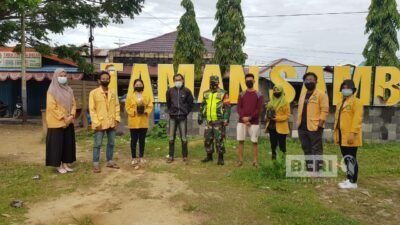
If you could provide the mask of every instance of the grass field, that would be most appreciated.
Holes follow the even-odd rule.
[[[236,140],[226,140],[226,166],[216,166],[216,161],[207,165],[199,162],[205,156],[202,139],[193,136],[189,143],[190,165],[184,165],[179,158],[171,165],[164,162],[169,142],[165,139],[147,138],[146,157],[149,161],[146,171],[159,174],[171,174],[188,185],[192,191],[179,193],[168,199],[173,203],[180,203],[183,211],[197,216],[203,225],[220,225],[241,224],[245,225],[284,224],[400,224],[400,163],[400,143],[378,144],[366,144],[359,152],[359,188],[355,190],[339,190],[336,184],[344,178],[344,173],[340,172],[338,178],[301,178],[291,179],[285,178],[283,162],[278,161],[274,163],[270,160],[269,143],[265,138],[260,140],[260,168],[252,168],[250,145],[246,142],[244,167],[236,168]],[[77,172],[63,176],[56,175],[52,170],[34,162],[28,163],[0,161],[1,165],[0,170],[0,224],[23,224],[26,207],[16,209],[9,206],[10,200],[20,199],[29,204],[55,197],[87,187],[101,181],[101,177],[94,175],[91,171],[90,160],[80,160],[76,165]],[[116,162],[128,164],[130,156],[128,136],[117,137]],[[81,132],[76,135],[79,146],[90,154],[92,142],[92,134],[85,132]],[[301,154],[300,143],[294,140],[288,140],[288,154]],[[324,153],[339,155],[338,147],[327,142]],[[133,191],[146,187],[146,183],[131,183],[122,188]],[[78,218],[76,224],[93,224],[90,218]],[[32,180],[33,175],[41,174],[42,179],[38,181]],[[180,157],[180,144],[177,142],[177,156]]]

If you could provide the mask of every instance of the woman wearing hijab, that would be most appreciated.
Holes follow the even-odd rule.
[[[278,144],[281,151],[285,154],[286,152],[286,137],[289,133],[289,123],[288,123],[291,113],[289,104],[286,99],[283,87],[281,86],[275,86],[273,89],[273,94],[272,98],[268,104],[266,109],[267,113],[266,132],[269,132],[272,154],[272,160],[276,160],[276,149]]]
[[[351,80],[345,80],[342,84],[340,89],[343,97],[337,106],[335,117],[334,131],[335,143],[339,145],[347,168],[347,179],[339,184],[339,187],[343,189],[354,189],[358,187],[357,182],[358,174],[357,151],[358,147],[362,146],[362,128],[363,106],[359,99],[355,97],[356,89],[354,82]]]
[[[131,148],[132,160],[131,165],[136,169],[138,169],[140,164],[145,163],[144,156],[145,144],[145,140],[147,132],[149,125],[149,118],[153,108],[153,100],[149,96],[145,94],[143,81],[140,79],[136,79],[134,82],[134,92],[127,97],[125,107],[128,114],[128,128],[130,129],[131,137]],[[139,160],[137,160],[136,146],[139,140]]]
[[[58,67],[55,71],[47,93],[46,116],[48,131],[47,130],[46,147],[46,166],[56,167],[58,172],[62,174],[74,171],[68,165],[76,160],[76,151],[75,138],[74,125],[73,125],[76,112],[76,105],[72,89],[67,85],[67,75],[64,69]]]

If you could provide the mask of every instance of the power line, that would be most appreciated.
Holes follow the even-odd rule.
[[[298,17],[313,16],[317,16],[338,15],[351,15],[362,14],[366,14],[369,12],[367,11],[354,11],[352,12],[336,12],[316,13],[306,13],[290,14],[286,14],[266,15],[256,15],[250,16],[252,15],[246,16],[242,16],[246,19],[257,18],[264,18],[285,17]],[[139,16],[134,18],[136,19],[152,19],[163,20],[167,20],[172,19],[170,20],[180,19],[180,17],[157,17],[153,16],[149,17]],[[205,16],[201,17],[196,17],[196,19],[215,19],[215,17],[213,16]],[[130,18],[128,17],[122,17],[125,18]]]

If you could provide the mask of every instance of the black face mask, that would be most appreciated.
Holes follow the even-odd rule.
[[[254,85],[254,82],[250,80],[246,81],[246,84],[247,88],[252,89]]]
[[[219,88],[218,87],[218,83],[216,82],[210,82],[210,88],[215,89]]]
[[[280,98],[282,95],[282,93],[278,92],[273,94],[275,96],[273,97]]]
[[[100,81],[101,86],[106,87],[108,87],[110,82],[111,81]]]
[[[144,89],[144,87],[134,87],[134,90],[137,92],[142,92]]]
[[[305,88],[306,86],[307,90],[311,91],[315,89],[316,85],[316,83],[312,82],[308,83],[305,83]]]

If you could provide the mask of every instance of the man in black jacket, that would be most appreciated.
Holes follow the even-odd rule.
[[[175,87],[169,88],[166,94],[167,103],[168,111],[170,116],[169,125],[169,155],[167,163],[172,163],[174,160],[175,144],[176,132],[179,128],[180,137],[182,142],[182,151],[183,161],[187,162],[188,153],[187,130],[187,115],[191,112],[193,105],[194,99],[192,93],[188,88],[184,87],[184,77],[180,74],[175,74],[174,79]]]

